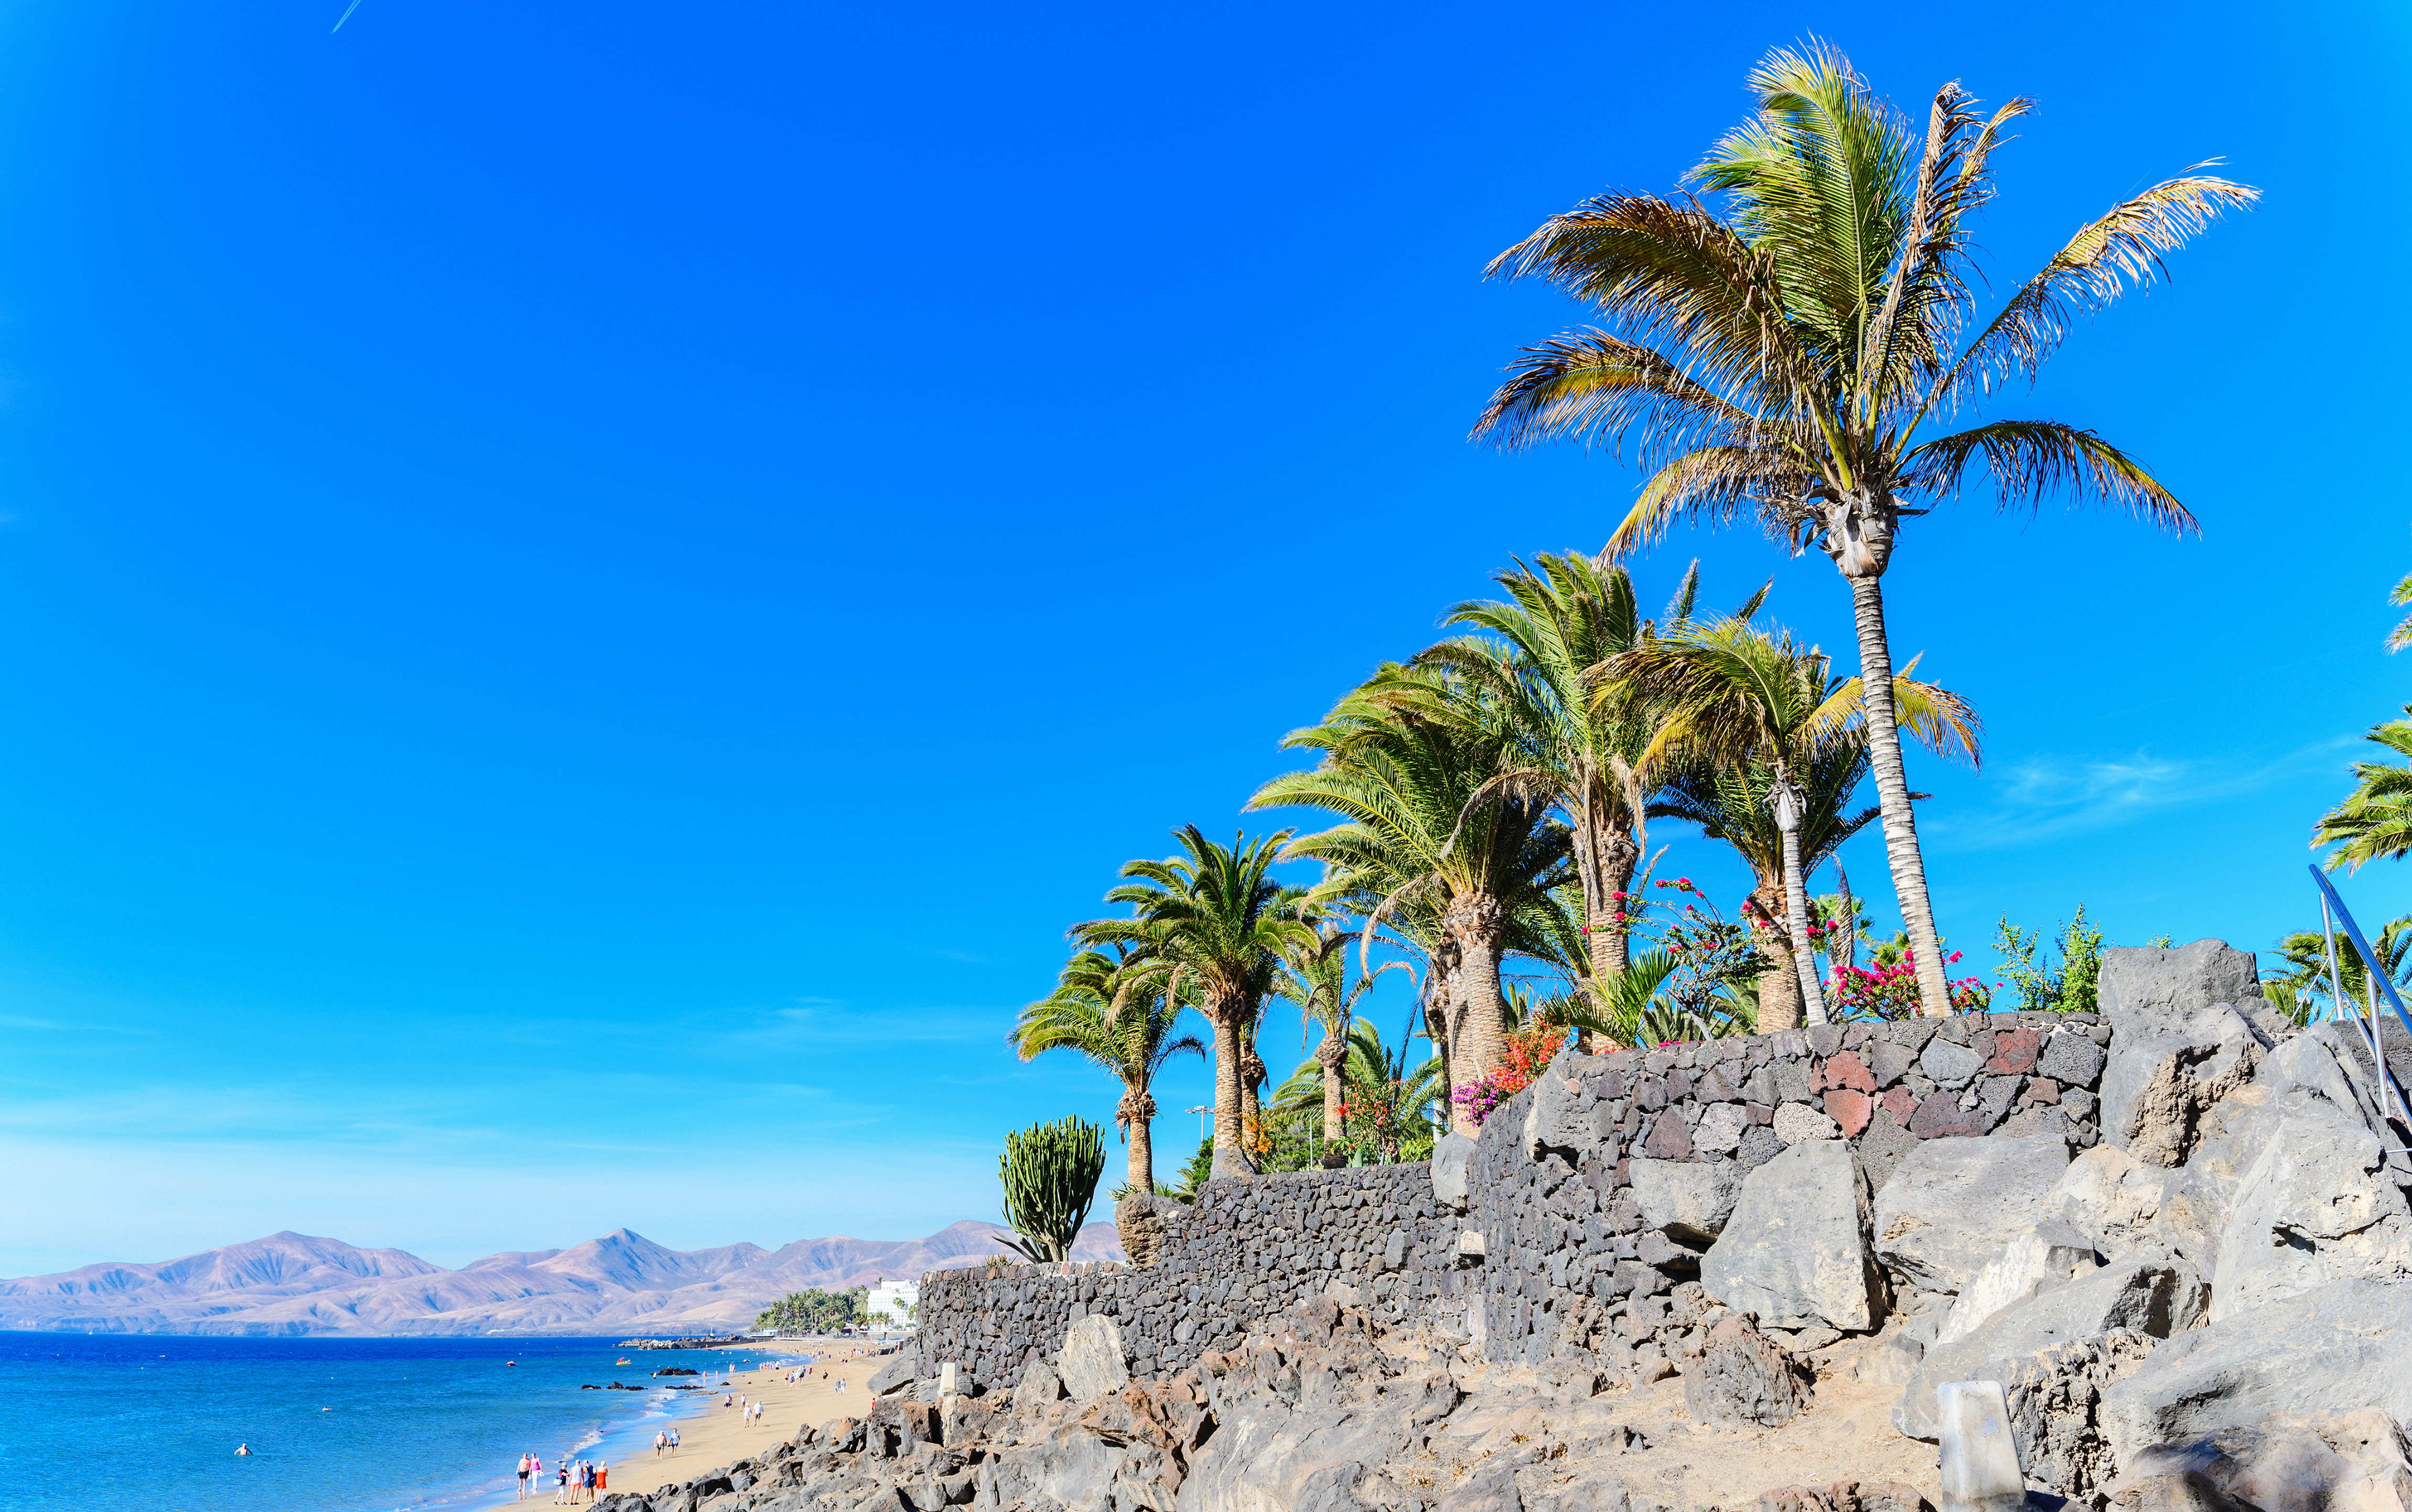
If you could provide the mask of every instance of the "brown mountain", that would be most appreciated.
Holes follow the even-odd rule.
[[[805,1287],[838,1288],[885,1279],[916,1279],[925,1271],[1009,1253],[990,1224],[964,1220],[919,1240],[883,1241],[837,1237],[793,1241],[772,1252],[749,1242],[691,1252],[671,1251],[625,1228],[565,1250],[500,1253],[449,1270],[395,1249],[362,1250],[337,1240],[286,1232],[157,1264],[100,1264],[60,1274],[0,1281],[0,1329],[289,1336],[315,1334],[498,1334],[693,1331],[744,1327],[772,1299]],[[1110,1224],[1084,1227],[1073,1255],[1081,1260],[1123,1258]]]

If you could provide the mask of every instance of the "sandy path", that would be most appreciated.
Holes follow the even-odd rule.
[[[712,1391],[691,1393],[691,1400],[710,1402],[709,1407],[683,1412],[658,1425],[676,1428],[682,1441],[677,1454],[657,1459],[650,1446],[609,1464],[606,1493],[625,1491],[650,1492],[765,1450],[794,1437],[804,1425],[818,1427],[840,1417],[860,1416],[871,1400],[864,1384],[885,1361],[862,1346],[797,1343],[774,1346],[816,1355],[815,1374],[792,1385],[785,1379],[790,1366],[766,1364],[757,1370],[727,1372],[715,1364],[710,1373]],[[556,1484],[548,1478],[527,1503],[507,1496],[493,1505],[524,1509],[531,1505],[552,1505]],[[749,1427],[739,1408],[718,1405],[729,1394],[767,1404],[765,1413]],[[718,1351],[684,1351],[667,1355],[669,1361],[702,1368]],[[838,1378],[849,1383],[844,1394],[834,1389]]]

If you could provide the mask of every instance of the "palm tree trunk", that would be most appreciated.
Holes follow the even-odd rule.
[[[1506,1047],[1505,1005],[1499,975],[1500,942],[1506,924],[1504,911],[1489,894],[1467,892],[1453,900],[1443,918],[1443,927],[1459,948],[1459,961],[1450,973],[1451,991],[1450,1040],[1455,1054],[1451,1079],[1458,1086],[1472,1084],[1500,1064]],[[1471,1137],[1479,1127],[1464,1109],[1453,1109],[1453,1128]]]
[[[1759,1034],[1772,1034],[1800,1028],[1802,1014],[1802,980],[1787,946],[1771,934],[1762,944],[1772,962],[1759,977],[1759,1002],[1757,1027]]]
[[[1255,1042],[1258,1022],[1258,1013],[1253,1010],[1247,1017],[1240,1044],[1243,1125],[1248,1157],[1253,1168],[1257,1157],[1257,1141],[1269,1139],[1264,1122],[1260,1090],[1268,1076],[1267,1068],[1256,1048]]]
[[[1873,775],[1878,790],[1888,859],[1915,963],[1922,1016],[1946,1016],[1952,1010],[1917,834],[1895,718],[1892,671],[1879,578],[1852,575],[1850,581],[1861,662],[1861,691]]]
[[[1587,900],[1590,960],[1595,981],[1604,985],[1619,979],[1630,965],[1630,902],[1624,895],[1632,884],[1640,851],[1621,828],[1601,834],[1596,845],[1600,862],[1596,870],[1600,897]],[[1587,1053],[1600,1054],[1612,1048],[1602,1034],[1586,1032],[1584,1049]]]
[[[1152,1163],[1152,1121],[1156,1109],[1151,1092],[1143,1086],[1131,1089],[1131,1115],[1129,1126],[1126,1182],[1136,1191],[1152,1194],[1155,1191]]]
[[[1782,829],[1785,896],[1788,929],[1806,1022],[1815,1025],[1829,1021],[1818,977],[1815,952],[1810,946],[1809,920],[1804,881],[1802,873],[1798,825]]]
[[[1346,1051],[1346,1040],[1332,1035],[1328,1026],[1326,1046],[1318,1048],[1317,1057],[1322,1073],[1324,1143],[1327,1150],[1339,1144],[1344,1137],[1342,1108],[1344,1100],[1341,1064]],[[1324,1053],[1336,1046],[1339,1053]]]
[[[1243,1015],[1218,1005],[1209,1005],[1205,1014],[1214,1032],[1215,1077],[1212,1179],[1253,1175],[1257,1169],[1244,1152],[1242,1115],[1242,1075],[1240,1036]]]

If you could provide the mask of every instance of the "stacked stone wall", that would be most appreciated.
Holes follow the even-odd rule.
[[[1031,1358],[1053,1358],[1072,1322],[1095,1313],[1114,1317],[1136,1374],[1150,1375],[1184,1369],[1208,1350],[1227,1346],[1256,1319],[1283,1312],[1308,1296],[1335,1295],[1387,1323],[1449,1320],[1463,1314],[1462,1277],[1451,1263],[1462,1219],[1434,1201],[1428,1166],[1419,1163],[1300,1172],[1209,1182],[1193,1204],[1167,1216],[1165,1244],[1155,1266],[1145,1270],[1109,1263],[933,1271],[921,1281],[918,1335],[926,1369],[949,1360],[984,1389],[1017,1381]]]
[[[1634,1158],[1728,1167],[1736,1180],[1802,1138],[1846,1139],[1875,1188],[1919,1140],[1949,1136],[2056,1137],[2080,1149],[2097,1142],[2096,1098],[2110,1032],[2094,1015],[2019,1013],[1841,1025],[1595,1057],[1562,1054],[1541,1079],[1491,1114],[1467,1161],[1463,1196],[1441,1200],[1427,1164],[1297,1172],[1207,1183],[1195,1203],[1166,1216],[1163,1251],[1153,1269],[1094,1265],[942,1270],[924,1277],[918,1317],[924,1373],[949,1360],[983,1388],[1013,1384],[1033,1358],[1053,1358],[1071,1322],[1096,1312],[1115,1317],[1136,1374],[1169,1373],[1309,1296],[1331,1295],[1389,1325],[1416,1324],[1472,1337],[1491,1359],[1537,1361],[1566,1346],[1569,1330],[1598,1329],[1638,1298],[1661,1296],[1692,1271],[1698,1257],[1645,1224],[1630,1184]]]
[[[1736,1180],[1802,1138],[1847,1140],[1875,1190],[1919,1140],[1943,1137],[2056,1137],[2081,1150],[2099,1141],[2096,1097],[2110,1033],[2094,1014],[2011,1013],[1838,1025],[1593,1057],[1563,1054],[1541,1079],[1490,1115],[1468,1163],[1466,1224],[1481,1232],[1485,1256],[1464,1322],[1488,1358],[1537,1362],[1569,1346],[1569,1330],[1598,1331],[1629,1298],[1663,1295],[1696,1269],[1697,1255],[1646,1225],[1630,1182],[1634,1158],[1728,1167]]]

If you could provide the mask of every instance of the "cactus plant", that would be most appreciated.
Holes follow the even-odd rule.
[[[1054,1123],[1041,1123],[1006,1137],[1007,1151],[1000,1157],[1000,1180],[1004,1189],[1004,1212],[1020,1238],[996,1237],[1036,1263],[1066,1260],[1091,1208],[1106,1159],[1101,1126],[1069,1116]]]

